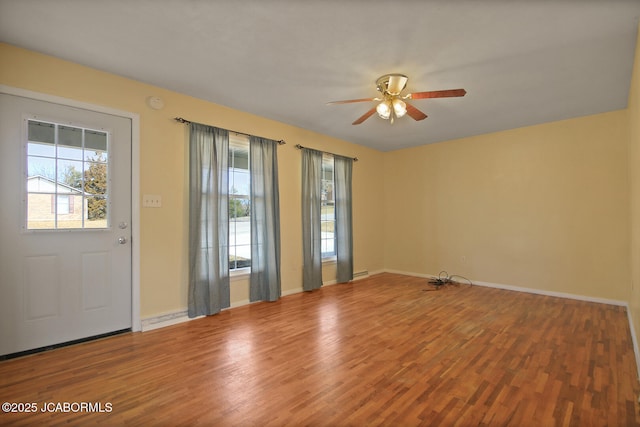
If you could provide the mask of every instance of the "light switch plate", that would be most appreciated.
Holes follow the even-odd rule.
[[[154,195],[147,194],[143,195],[142,203],[142,207],[151,208],[160,208],[162,205],[162,199],[160,195]]]

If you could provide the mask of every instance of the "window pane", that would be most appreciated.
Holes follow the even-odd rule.
[[[108,228],[108,201],[107,197],[101,196],[88,196],[86,199],[86,209],[87,213],[85,217],[86,219],[84,224],[85,228]]]
[[[85,162],[84,181],[84,190],[86,194],[86,207],[87,211],[86,218],[86,227],[91,228],[104,228],[108,227],[108,201],[107,197],[108,193],[108,188],[107,163]]]
[[[57,154],[58,158],[78,160],[82,160],[84,155],[84,150],[80,147],[69,147],[59,146]]]
[[[246,147],[230,147],[230,153],[231,159],[230,163],[233,168],[244,169],[249,169],[249,159],[248,146]]]
[[[322,254],[324,257],[328,257],[336,255],[335,254],[334,243],[334,239],[330,238],[332,239],[323,239],[322,242]]]
[[[82,161],[64,160],[59,160],[57,169],[58,171],[58,183],[81,191],[82,189],[82,173],[83,165]],[[65,193],[69,192],[62,187],[58,189],[58,193]]]
[[[248,170],[236,169],[232,169],[230,175],[230,194],[235,195],[241,195],[248,196],[250,192],[250,175]]]
[[[229,200],[229,218],[244,218],[248,219],[250,215],[250,200],[243,198],[231,197]]]
[[[241,268],[245,268],[250,267],[251,249],[250,201],[245,199],[230,198],[229,242],[230,269]]]
[[[230,245],[229,248],[229,269],[232,270],[236,269],[236,264],[237,259],[236,254],[236,246],[234,245]]]
[[[326,221],[335,220],[335,206],[333,202],[323,202],[321,208],[321,220]]]
[[[85,168],[84,175],[84,191],[90,194],[107,194],[107,165],[103,163],[88,162],[84,164]]]
[[[53,182],[55,180],[56,172],[56,163],[55,158],[45,158],[33,156],[28,156],[27,161],[27,171],[28,177],[40,176],[47,178]]]
[[[27,153],[30,155],[40,156],[47,157],[55,157],[55,145],[35,142],[29,141],[27,147]]]
[[[322,200],[323,204],[332,204],[334,200],[333,181],[331,180],[332,181],[323,180],[322,183]]]
[[[251,266],[251,249],[250,245],[240,245],[236,247],[236,268],[247,268]]]
[[[322,220],[321,223],[321,233],[322,247],[321,251],[323,257],[329,257],[335,255],[335,221],[326,221]]]
[[[104,163],[106,164],[108,160],[106,152],[94,151],[86,151],[85,149],[84,156],[85,161],[88,161],[98,163]]]
[[[28,210],[27,225],[28,229],[51,229],[55,228],[55,194],[51,193],[37,192],[29,192],[27,199]]]
[[[58,194],[56,198],[57,206],[57,228],[82,228],[82,220],[83,222],[81,205],[82,201],[82,196],[81,192],[75,192],[77,193]],[[76,204],[80,204],[79,209],[74,209]]]
[[[101,162],[105,162],[105,164],[108,160],[108,153],[106,152],[90,150],[84,150],[84,158],[86,161]]]

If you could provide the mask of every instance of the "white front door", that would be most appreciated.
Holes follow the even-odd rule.
[[[131,168],[131,119],[8,94],[0,95],[0,356],[25,351],[132,328]]]

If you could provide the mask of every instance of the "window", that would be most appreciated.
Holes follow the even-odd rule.
[[[26,225],[29,230],[108,228],[108,182],[107,178],[108,136],[107,132],[35,120],[27,120],[27,162],[26,187],[27,191],[26,210]]]
[[[335,234],[336,217],[335,212],[334,177],[334,159],[332,155],[324,153],[322,161],[321,206],[321,248],[322,258],[336,257]]]
[[[249,301],[267,300],[272,301],[281,296],[280,271],[279,201],[277,169],[277,141],[255,136],[239,135],[228,130],[191,122],[189,137],[189,264],[189,302],[188,313],[190,317],[214,314],[230,305],[230,276],[251,267],[249,279]]]
[[[249,139],[247,135],[236,134],[229,132],[229,270],[237,270],[251,267],[251,237],[250,214],[251,214],[249,156]]]
[[[71,214],[73,213],[71,206],[72,205],[71,200],[74,200],[70,197],[72,196],[59,194],[57,196],[57,208],[58,212],[56,212],[60,215],[64,215]]]

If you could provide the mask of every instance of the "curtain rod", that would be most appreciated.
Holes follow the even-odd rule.
[[[186,124],[190,124],[193,122],[180,117],[175,117],[174,120],[181,123]],[[251,135],[246,133],[226,129],[230,132],[247,136],[253,136]],[[287,143],[283,140],[277,140],[276,142],[280,145],[286,144]],[[267,139],[271,139],[269,138],[264,138]]]
[[[349,158],[348,156],[344,156],[330,152],[322,151],[324,153],[333,155],[337,155],[341,157],[345,157]],[[297,144],[296,143],[295,148],[300,149],[307,148],[309,147],[305,147],[299,144]],[[355,157],[350,158],[355,162],[357,162],[359,158]],[[321,150],[316,150],[319,151]]]

